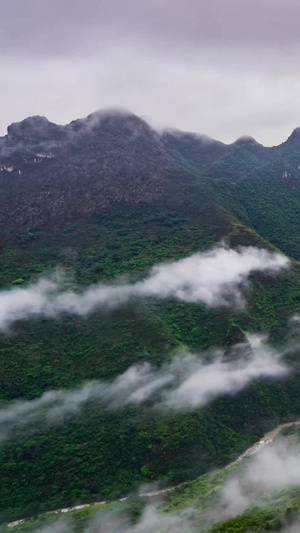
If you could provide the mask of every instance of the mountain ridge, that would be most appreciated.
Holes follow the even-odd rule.
[[[3,148],[1,164],[10,166],[0,172],[1,260],[0,285],[5,295],[16,294],[58,268],[64,270],[66,287],[79,294],[85,287],[125,280],[134,282],[145,278],[153,266],[182,259],[196,252],[205,252],[223,239],[229,247],[252,246],[290,255],[290,268],[279,278],[263,272],[251,274],[246,292],[247,306],[241,310],[225,307],[210,308],[200,303],[179,301],[175,298],[147,298],[128,302],[118,308],[97,310],[84,318],[68,313],[53,317],[39,316],[15,321],[12,331],[0,335],[1,406],[38,400],[48,391],[65,391],[77,389],[86,381],[110,382],[133,366],[148,362],[156,369],[163,368],[184,346],[205,359],[217,345],[232,362],[235,354],[231,347],[245,339],[248,333],[269,331],[271,345],[284,344],[290,331],[289,321],[292,315],[300,315],[300,176],[298,166],[300,154],[297,144],[289,142],[275,150],[262,148],[252,140],[244,139],[229,149],[214,141],[208,143],[195,137],[180,139],[169,133],[161,136],[137,117],[116,116],[99,120],[93,116],[86,122],[74,121],[69,138],[45,119],[36,118],[11,129],[12,139],[3,143],[10,146],[11,161]],[[22,421],[17,419],[13,437],[0,445],[0,483],[1,521],[8,521],[83,502],[121,498],[139,484],[165,479],[174,485],[232,461],[269,429],[298,416],[300,411],[298,372],[278,379],[256,379],[237,395],[223,395],[202,408],[171,415],[153,412],[147,404],[106,412],[95,402],[85,402],[81,412],[52,427],[43,422],[37,427],[32,423],[23,431]],[[295,351],[292,362],[296,366],[300,357]]]
[[[100,111],[74,121],[64,126],[55,124],[40,116],[29,117],[8,127],[8,134],[0,139],[0,205],[1,219],[0,243],[15,237],[17,227],[19,233],[25,233],[36,228],[49,231],[60,229],[64,224],[87,220],[96,213],[121,203],[151,202],[172,194],[175,182],[181,181],[181,189],[195,178],[204,196],[211,196],[211,202],[215,203],[214,191],[209,192],[211,183],[203,178],[203,172],[212,178],[224,177],[229,172],[230,179],[243,176],[279,158],[281,164],[287,153],[293,151],[293,157],[298,159],[300,169],[300,152],[294,142],[293,134],[280,146],[266,149],[252,138],[242,137],[229,145],[193,133],[164,131],[160,135],[144,121],[130,112]]]

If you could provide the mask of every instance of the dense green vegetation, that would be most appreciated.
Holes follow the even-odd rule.
[[[212,178],[201,173],[193,163],[184,162],[185,172],[175,174],[167,193],[155,202],[135,205],[123,204],[97,214],[88,221],[69,224],[59,231],[51,232],[46,228],[33,228],[17,235],[0,249],[1,288],[21,287],[58,267],[64,270],[66,287],[82,287],[116,278],[135,280],[145,276],[153,264],[184,257],[196,251],[206,249],[224,237],[232,246],[247,245],[280,249],[293,258],[290,270],[280,277],[263,274],[251,276],[251,287],[247,294],[247,308],[238,311],[227,308],[208,309],[204,305],[188,304],[171,299],[163,301],[147,298],[124,305],[116,310],[98,311],[83,319],[68,314],[52,320],[41,317],[16,323],[10,332],[0,335],[0,373],[2,406],[17,398],[33,400],[49,389],[73,388],[90,379],[111,380],[134,364],[147,360],[157,367],[171,359],[182,345],[199,352],[213,346],[227,347],[242,339],[245,332],[270,330],[270,341],[279,344],[286,340],[289,333],[288,321],[293,314],[300,312],[300,266],[295,260],[300,260],[299,191],[298,185],[282,180],[283,167],[279,169],[275,187],[271,166],[257,170],[258,159],[239,149],[235,154],[221,159],[215,164]],[[11,438],[0,443],[0,509],[2,522],[37,515],[42,512],[83,502],[111,499],[126,495],[141,483],[164,479],[171,483],[179,483],[226,464],[235,458],[267,430],[285,420],[291,420],[300,414],[300,376],[296,371],[292,376],[279,380],[258,380],[238,395],[221,397],[204,408],[187,414],[159,415],[146,405],[109,412],[95,401],[86,402],[80,413],[50,426],[43,421],[13,428]],[[200,487],[204,498],[214,501],[211,487],[222,482],[217,472],[207,486],[205,477],[187,489],[180,489],[168,504],[170,510],[192,503],[194,491],[198,499]],[[266,510],[265,519],[271,528],[273,517]],[[233,170],[232,180],[227,179],[228,168]]]
[[[298,177],[298,170],[293,172],[293,177],[283,178],[286,164],[278,167],[274,177],[274,169],[270,166],[257,170],[253,173],[247,174],[245,178],[230,182],[220,179],[215,185],[217,193],[223,200],[244,223],[253,227],[259,234],[289,255],[299,260],[300,256],[299,219],[299,209],[300,191]],[[269,194],[272,189],[272,195]]]
[[[78,533],[101,526],[105,530],[116,527],[129,527],[138,523],[143,531],[146,523],[151,524],[146,518],[148,509],[150,516],[156,514],[162,532],[174,530],[171,525],[175,524],[184,531],[189,528],[198,533],[241,532],[287,531],[290,525],[296,527],[300,517],[300,487],[296,485],[288,486],[274,490],[260,493],[243,513],[226,519],[226,510],[222,496],[222,491],[226,483],[237,475],[242,477],[244,470],[252,459],[248,458],[240,462],[203,475],[192,481],[183,484],[155,500],[137,496],[133,494],[123,502],[100,503],[66,513],[45,513],[14,526],[14,531],[19,532],[33,531],[46,526],[50,527],[59,524],[63,531]],[[295,450],[299,450],[300,428],[298,424],[282,429],[279,438],[289,439],[285,443]],[[6,533],[11,529],[3,525],[0,531]],[[163,504],[161,498],[166,500]]]
[[[82,413],[53,426],[27,427],[23,432],[16,428],[13,439],[2,443],[0,450],[0,467],[1,477],[0,496],[3,519],[14,519],[78,502],[112,498],[126,494],[135,484],[166,477],[171,482],[178,482],[192,477],[214,466],[228,462],[259,437],[264,430],[283,419],[291,418],[300,412],[300,401],[297,393],[300,379],[296,376],[286,382],[257,382],[237,397],[224,397],[198,412],[161,417],[156,415],[146,406],[121,410],[116,413],[107,412],[95,404],[87,404]],[[111,379],[135,363],[146,360],[157,366],[172,356],[175,349],[183,345],[199,350],[212,346],[224,346],[235,342],[235,329],[245,331],[271,329],[274,340],[283,341],[287,321],[291,314],[300,310],[300,279],[297,264],[283,277],[277,278],[264,275],[254,277],[247,310],[241,313],[222,308],[210,310],[201,305],[193,305],[173,300],[160,302],[149,299],[127,305],[115,311],[95,313],[83,320],[73,316],[63,316],[55,320],[36,319],[16,324],[10,334],[0,336],[2,402],[18,398],[34,399],[47,390],[75,386],[89,379]],[[28,239],[20,238],[16,245],[3,247],[1,254],[3,288],[23,278],[25,282],[58,265],[65,269],[67,284],[82,286],[121,275],[136,279],[146,272],[151,265],[163,260],[179,258],[211,244],[211,225],[207,231],[194,215],[189,219],[179,211],[164,210],[158,205],[156,209],[143,206],[99,214],[90,223],[67,226],[60,232]],[[255,233],[232,221],[226,233],[233,244],[248,242],[266,245]]]

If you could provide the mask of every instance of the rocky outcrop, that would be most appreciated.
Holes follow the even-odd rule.
[[[23,232],[35,227],[55,228],[62,227],[65,223],[83,220],[117,202],[130,202],[151,201],[159,197],[166,188],[176,165],[157,133],[145,122],[133,114],[112,112],[110,113],[95,113],[84,119],[77,120],[65,126],[53,124],[44,117],[30,117],[19,123],[15,123],[8,127],[8,134],[0,140],[0,218],[3,238],[17,231]]]

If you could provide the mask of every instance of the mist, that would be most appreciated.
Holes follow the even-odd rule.
[[[191,529],[184,511],[171,514],[164,513],[158,510],[158,504],[154,505],[146,505],[137,523],[134,526],[131,519],[127,516],[125,512],[114,510],[104,510],[96,514],[88,520],[83,530],[83,533],[96,533],[100,532],[111,533],[154,533],[171,531],[181,533],[183,526],[185,532],[190,533]],[[77,530],[71,519],[61,519],[54,523],[34,530],[37,533],[72,533]]]
[[[70,313],[84,317],[97,310],[117,307],[135,298],[154,297],[160,299],[175,298],[182,301],[194,303],[202,303],[209,307],[226,306],[243,307],[245,303],[245,290],[249,287],[248,276],[254,272],[268,272],[276,274],[288,267],[289,261],[286,256],[249,246],[232,249],[219,245],[205,252],[199,252],[178,261],[157,265],[151,268],[148,274],[143,280],[133,283],[128,283],[117,281],[109,284],[100,283],[77,292],[73,290],[62,290],[64,279],[62,273],[58,271],[50,277],[43,277],[24,288],[14,288],[0,292],[0,330],[5,331],[17,320],[27,320],[35,316],[54,318],[65,313]]]
[[[129,518],[124,514],[113,512],[105,512],[97,515],[91,519],[85,528],[83,533],[95,533],[99,531],[114,533],[154,533],[171,531],[174,532],[182,532],[182,528],[184,525],[184,531],[189,533],[191,530],[184,516],[184,513],[169,514],[160,512],[157,508],[157,505],[146,505],[138,522],[134,525],[131,524]]]
[[[289,439],[281,437],[273,443],[265,447],[245,461],[237,473],[231,475],[222,488],[216,487],[217,500],[213,507],[203,508],[198,506],[198,502],[182,509],[166,512],[160,507],[161,501],[146,504],[136,524],[133,525],[131,520],[126,513],[126,508],[110,507],[102,509],[91,516],[84,525],[83,533],[95,533],[99,531],[114,533],[148,533],[169,532],[210,531],[213,524],[242,513],[251,506],[267,508],[271,500],[263,494],[285,487],[300,485],[300,454],[299,446],[292,443]],[[57,533],[69,533],[76,531],[71,516],[66,519],[60,519],[52,525],[37,529],[35,533],[47,533],[51,531],[57,531]],[[295,533],[299,531],[299,521],[295,521],[279,530],[284,533]]]
[[[218,349],[196,354],[186,351],[177,353],[170,361],[156,369],[147,362],[131,367],[125,372],[110,382],[88,381],[76,389],[47,391],[40,397],[34,400],[18,400],[3,404],[0,410],[0,442],[10,438],[16,433],[28,429],[35,430],[45,425],[57,424],[69,416],[81,415],[88,401],[104,409],[113,411],[126,408],[126,406],[136,406],[146,403],[158,416],[161,412],[165,414],[193,410],[203,406],[224,394],[235,394],[245,388],[254,380],[260,378],[279,378],[288,374],[289,368],[282,359],[286,352],[279,352],[267,345],[263,337],[251,335],[247,342],[236,345],[234,361],[224,361],[224,350]]]
[[[222,492],[222,506],[226,515],[231,516],[242,513],[246,509],[253,503],[256,505],[264,504],[263,500],[257,502],[256,500],[262,493],[282,488],[287,486],[300,485],[300,453],[299,446],[292,446],[288,439],[279,437],[275,442],[270,445],[266,446],[252,457],[247,463],[244,469],[235,476],[231,477],[225,485]]]
[[[282,530],[282,533],[299,533],[300,527],[300,522],[298,521],[293,524]]]

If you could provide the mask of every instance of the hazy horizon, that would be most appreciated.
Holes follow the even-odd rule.
[[[8,3],[0,0],[1,11],[0,30],[2,81],[0,94],[3,105],[0,126],[0,135],[5,135],[7,126],[28,116],[41,115],[56,123],[65,124],[77,118],[86,116],[95,110],[109,108],[125,108],[144,118],[155,128],[171,128],[203,134],[229,144],[243,135],[251,136],[266,146],[281,144],[300,123],[300,74],[298,70],[300,41],[298,26],[300,6],[296,0],[242,0],[213,0],[208,4],[202,0],[150,1],[127,0],[126,5],[118,0],[87,1],[53,0],[28,1],[14,0]]]
[[[163,127],[158,125],[148,117],[144,116],[140,116],[135,113],[132,110],[123,108],[124,109],[110,107],[110,108],[98,109],[90,112],[88,115],[78,117],[74,117],[69,121],[64,123],[50,120],[46,115],[29,115],[20,119],[20,120],[7,124],[6,131],[0,134],[0,138],[1,138],[7,135],[7,128],[14,123],[18,123],[35,116],[40,116],[46,118],[50,122],[54,123],[60,126],[67,126],[72,122],[78,120],[82,120],[93,114],[100,112],[108,112],[116,113],[114,112],[128,113],[128,115],[135,115],[137,116],[146,122],[155,130],[159,133],[169,132],[172,133],[189,134],[214,140],[229,145],[242,138],[252,138],[258,143],[266,147],[270,147],[277,146],[287,140],[294,130],[300,128],[300,126],[296,126],[289,132],[287,136],[283,138],[275,144],[266,144],[260,141],[261,140],[245,133],[227,142],[216,136],[217,137],[208,136],[204,131],[198,131],[186,130],[174,127],[171,125]]]

